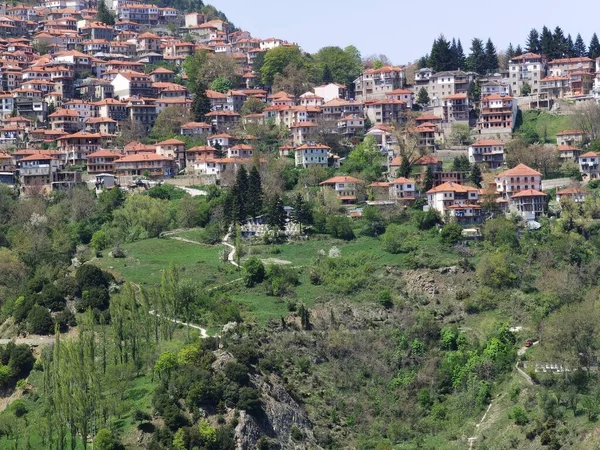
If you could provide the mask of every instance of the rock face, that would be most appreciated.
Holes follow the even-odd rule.
[[[277,378],[273,377],[267,382],[258,376],[253,376],[252,383],[260,391],[263,402],[263,413],[259,418],[243,412],[240,413],[239,422],[235,430],[236,449],[241,450],[256,450],[258,441],[264,436],[270,439],[271,448],[302,450],[307,449],[317,449],[322,448],[317,445],[311,428],[311,424],[302,406],[292,398]],[[292,428],[299,430],[303,438],[295,440],[292,437]]]

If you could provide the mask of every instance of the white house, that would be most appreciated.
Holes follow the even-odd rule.
[[[505,158],[504,152],[505,146],[504,142],[497,140],[486,139],[475,142],[468,149],[468,156],[470,164],[485,164],[491,169],[496,169],[500,167],[504,164]]]
[[[295,163],[296,167],[306,168],[310,166],[315,166],[328,167],[328,153],[330,149],[328,146],[319,144],[305,144],[295,149]]]
[[[316,95],[322,98],[325,104],[331,100],[341,98],[345,98],[346,94],[346,87],[342,85],[334,83],[330,83],[325,85],[319,86],[314,89]]]

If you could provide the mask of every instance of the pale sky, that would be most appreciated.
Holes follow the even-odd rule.
[[[433,40],[442,32],[448,40],[453,37],[460,38],[467,55],[471,38],[476,37],[485,40],[490,36],[499,51],[505,49],[509,43],[524,45],[526,37],[532,27],[541,30],[544,24],[553,30],[558,24],[566,35],[571,33],[573,41],[579,31],[587,46],[593,33],[597,31],[597,4],[589,0],[583,0],[564,13],[566,5],[556,6],[550,2],[543,3],[523,0],[507,0],[491,3],[478,0],[466,0],[450,2],[437,0],[303,0],[299,1],[279,0],[213,0],[208,2],[222,10],[235,25],[250,32],[254,37],[263,38],[275,37],[298,43],[306,52],[313,53],[323,46],[340,46],[355,45],[363,56],[384,53],[396,64],[403,64],[415,60],[430,50]]]

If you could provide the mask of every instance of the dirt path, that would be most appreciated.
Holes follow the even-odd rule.
[[[222,239],[222,244],[226,246],[231,249],[231,251],[228,255],[228,261],[233,265],[238,268],[241,266],[235,261],[236,252],[235,247],[231,244],[226,241],[228,241],[230,237],[230,233],[229,233]]]
[[[473,450],[476,442],[478,438],[480,428],[483,426],[491,411],[493,406],[505,395],[501,393],[501,395],[491,402],[490,403],[485,413],[480,421],[476,426],[476,434],[473,436],[468,438],[467,441],[469,445],[469,450]]]
[[[191,328],[196,329],[200,331],[200,337],[203,339],[210,337],[206,329],[201,327],[201,326],[189,323],[184,322],[176,319],[166,318],[165,318],[167,321]],[[164,317],[154,311],[149,311],[149,314],[157,317],[161,318]]]

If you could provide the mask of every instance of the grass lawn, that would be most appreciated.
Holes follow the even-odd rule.
[[[202,239],[206,231],[202,228],[195,228],[197,229],[192,229],[180,232],[172,236],[184,238],[190,240],[198,242],[202,242]]]
[[[239,276],[232,266],[221,261],[220,257],[223,246],[205,246],[192,244],[170,239],[150,239],[128,244],[122,246],[128,257],[121,259],[117,259],[105,257],[94,261],[96,265],[128,280],[141,285],[156,285],[160,283],[162,270],[173,264],[182,269],[182,277],[211,285],[217,285],[231,281]]]
[[[522,111],[523,123],[520,128],[532,127],[542,139],[545,135],[551,142],[556,142],[556,134],[560,132],[573,127],[571,123],[571,116],[550,114],[544,111],[531,110],[527,111]]]

